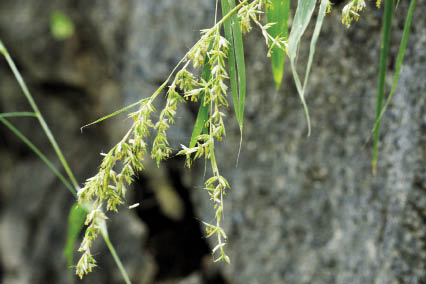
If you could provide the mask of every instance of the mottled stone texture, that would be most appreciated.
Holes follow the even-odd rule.
[[[425,2],[419,0],[397,91],[383,122],[377,177],[371,175],[371,140],[367,142],[374,122],[382,10],[376,10],[373,3],[349,30],[340,24],[340,5],[326,19],[318,43],[306,100],[311,111],[312,135],[308,138],[306,121],[288,67],[281,92],[275,92],[264,42],[259,31],[255,30],[245,38],[248,86],[243,141],[238,166],[235,168],[240,136],[232,109],[228,111],[227,138],[217,146],[217,158],[221,172],[232,185],[225,203],[225,227],[228,233],[228,250],[232,265],[214,264],[229,283],[426,283],[426,80],[426,47]],[[198,30],[208,27],[214,22],[214,1],[168,0],[84,1],[31,1],[1,0],[0,5],[0,37],[10,51],[70,161],[80,181],[93,174],[100,160],[98,153],[107,150],[125,131],[129,123],[123,116],[80,132],[79,127],[89,121],[148,95],[164,81],[173,67],[199,37]],[[4,126],[0,129],[0,283],[71,283],[61,253],[65,241],[67,212],[72,203],[72,198],[43,164],[16,138]],[[146,244],[154,243],[148,228],[134,212],[123,208],[119,215],[111,215],[110,229],[112,238],[134,283],[156,283],[156,271],[164,271]],[[181,186],[189,189],[198,218],[211,221],[213,208],[202,188],[204,165],[201,161],[190,171],[173,163],[165,163],[165,170],[182,173]],[[29,109],[4,61],[0,59],[0,112]],[[101,266],[85,279],[85,283],[121,283],[119,274],[103,244],[99,241],[95,250]],[[49,15],[56,9],[66,12],[76,25],[76,35],[65,41],[55,41],[49,33]],[[174,148],[188,141],[196,107],[189,104],[180,108],[178,125],[169,134]],[[391,84],[395,60],[408,3],[400,0],[393,28],[390,68],[387,84]],[[224,283],[208,276],[212,266],[207,256],[201,269],[189,275],[172,276],[160,283]],[[13,119],[14,123],[53,159],[54,157],[39,127],[32,119]],[[164,174],[158,174],[150,164],[144,177],[154,189],[159,178],[164,184]],[[302,74],[308,50],[308,37],[304,39],[298,61]],[[171,180],[171,189],[179,187]]]

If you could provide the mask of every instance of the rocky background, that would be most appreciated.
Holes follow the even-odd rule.
[[[201,161],[188,171],[181,158],[170,159],[159,169],[149,162],[146,171],[137,176],[135,185],[128,198],[128,205],[141,201],[141,207],[130,210],[123,206],[119,214],[110,214],[109,229],[112,239],[133,283],[355,283],[426,283],[426,80],[426,47],[425,2],[419,0],[397,91],[383,122],[378,175],[371,175],[371,141],[367,141],[374,122],[382,11],[375,8],[372,0],[359,22],[347,29],[340,22],[341,1],[336,1],[335,10],[326,18],[318,44],[307,99],[310,108],[313,131],[309,138],[302,108],[290,74],[287,69],[282,90],[276,94],[263,40],[259,31],[255,30],[245,38],[248,85],[245,125],[240,159],[237,168],[236,163],[240,134],[231,108],[228,113],[227,138],[217,149],[220,170],[233,186],[226,197],[225,228],[228,233],[228,250],[232,265],[213,264],[209,253],[213,244],[204,238],[199,220],[211,221],[213,209],[203,189],[204,165]],[[198,30],[212,26],[216,7],[213,0],[131,0],[115,1],[49,0],[43,1],[1,0],[0,5],[0,37],[16,62],[80,182],[94,174],[101,158],[98,153],[107,150],[125,133],[130,121],[123,115],[79,132],[82,125],[151,94],[167,77],[172,68],[199,37]],[[67,229],[67,214],[74,201],[72,197],[43,163],[17,138],[1,125],[0,130],[0,284],[69,283],[124,283],[103,241],[96,242],[95,254],[100,266],[82,281],[73,278],[62,255]],[[0,112],[26,111],[30,109],[5,61],[0,59]],[[188,104],[180,107],[177,124],[169,134],[175,149],[188,142],[197,106]],[[9,119],[54,161],[55,156],[36,121],[30,118]],[[50,16],[55,10],[66,13],[76,26],[72,38],[61,41],[53,38],[50,32]],[[390,69],[393,69],[409,1],[400,1],[393,27]],[[304,67],[308,44],[306,39],[300,49],[299,64]]]

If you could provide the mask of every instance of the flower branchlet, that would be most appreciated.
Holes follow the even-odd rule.
[[[176,79],[169,88],[167,100],[166,105],[160,113],[160,117],[154,128],[158,131],[157,135],[154,140],[151,153],[151,157],[156,160],[157,166],[159,166],[160,162],[165,159],[169,157],[173,150],[169,147],[169,143],[167,139],[166,131],[169,129],[170,125],[175,123],[174,117],[176,113],[178,102],[185,102],[184,98],[179,95],[176,90],[176,83],[177,79]],[[180,78],[181,88],[185,90],[191,90],[195,79],[192,78],[192,74],[184,70],[182,70],[187,72],[180,72],[186,75],[181,75],[182,79]],[[175,77],[178,78],[178,75]]]
[[[283,50],[287,53],[287,48],[288,46],[286,38],[279,35],[275,37],[271,36],[267,29],[272,27],[276,23],[268,23],[264,25],[260,23],[260,16],[263,12],[262,11],[262,7],[267,4],[267,1],[259,0],[255,0],[249,4],[239,10],[238,14],[241,30],[242,28],[243,33],[249,32],[252,28],[251,26],[251,22],[255,23],[261,30],[267,46],[268,46],[268,50],[267,55],[269,57],[271,56],[273,47],[277,47]]]
[[[353,20],[358,21],[359,17],[360,17],[359,12],[363,10],[366,6],[365,0],[353,0],[344,6],[344,7],[342,11],[342,23],[344,24],[349,28],[351,23]],[[380,1],[377,1],[378,5],[380,5]]]

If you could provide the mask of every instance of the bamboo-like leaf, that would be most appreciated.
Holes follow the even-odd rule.
[[[83,227],[87,213],[87,211],[76,203],[72,207],[69,214],[68,219],[68,227],[67,238],[65,246],[63,253],[64,256],[67,261],[68,267],[71,268],[73,264],[73,255],[75,243]]]
[[[25,136],[15,127],[8,121],[2,117],[0,115],[0,121],[25,143],[37,156],[39,156],[42,161],[46,163],[46,164],[52,171],[69,190],[76,198],[76,193],[73,187],[46,156]]]
[[[307,120],[308,126],[308,137],[311,131],[310,123],[309,112],[304,96],[304,91],[300,80],[296,70],[295,64],[298,46],[301,38],[305,31],[309,23],[315,8],[316,0],[298,0],[298,4],[289,37],[288,46],[288,50],[292,72],[296,87],[301,101],[304,108],[305,114]]]
[[[210,104],[204,105],[204,92],[201,92],[201,101],[199,109],[196,120],[191,137],[190,141],[189,148],[193,148],[195,145],[197,141],[197,137],[203,132],[207,132],[206,125]],[[211,74],[211,67],[209,63],[208,57],[206,54],[205,60],[205,64],[202,71],[202,79],[207,82],[210,78]],[[212,46],[212,44],[211,43],[208,50],[209,52]]]
[[[275,23],[275,25],[268,29],[271,36],[275,37],[279,36],[287,39],[288,31],[288,22],[290,11],[290,0],[271,0],[271,3],[267,5],[266,14],[267,19],[267,23]],[[273,75],[277,90],[279,89],[282,81],[283,75],[285,56],[285,52],[281,49],[275,46],[272,48],[271,61]]]
[[[381,44],[379,70],[378,90],[377,95],[376,116],[376,120],[378,120],[382,111],[382,106],[383,98],[385,87],[385,79],[387,67],[387,62],[388,52],[390,44],[390,39],[392,19],[393,12],[395,0],[385,0],[385,9],[384,16],[382,24],[382,40]],[[377,161],[378,143],[380,132],[380,122],[378,122],[375,128],[374,134],[373,151],[373,157],[372,166],[373,174],[376,175],[377,165]]]

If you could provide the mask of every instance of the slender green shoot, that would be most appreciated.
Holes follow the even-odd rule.
[[[376,117],[376,121],[379,120],[382,109],[382,105],[385,88],[385,81],[387,66],[387,60],[390,43],[391,28],[393,12],[394,8],[395,0],[385,0],[385,8],[383,21],[382,26],[382,38],[380,55],[379,72],[378,89],[377,96]],[[373,175],[376,175],[377,169],[377,165],[378,143],[380,135],[380,121],[378,121],[375,127],[374,133],[373,150],[373,154],[372,167]]]

